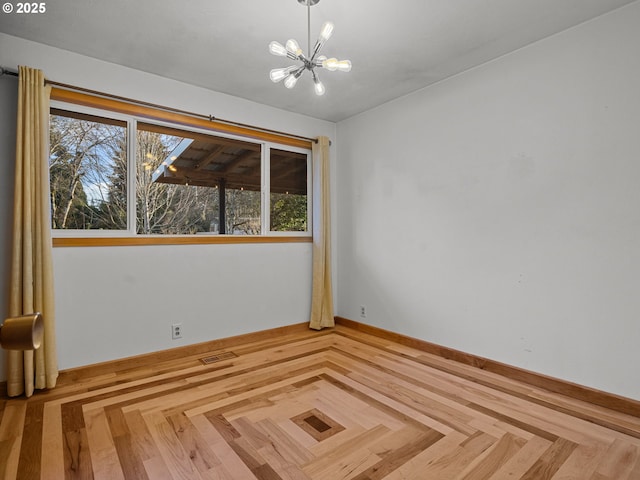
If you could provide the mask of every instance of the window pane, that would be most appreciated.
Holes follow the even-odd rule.
[[[123,230],[127,228],[127,131],[125,122],[89,115],[75,113],[52,108],[50,116],[50,155],[49,159],[52,229],[90,229]]]
[[[283,150],[270,149],[270,231],[307,231],[307,155]]]
[[[140,123],[138,127],[136,163],[137,167],[137,232],[145,234],[194,234],[203,233],[218,234],[260,234],[261,147],[257,144],[149,124]]]

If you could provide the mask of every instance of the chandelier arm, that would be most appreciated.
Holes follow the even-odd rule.
[[[309,61],[314,64],[316,58],[318,55],[324,44],[325,43],[318,40],[315,45],[314,48],[313,53]]]

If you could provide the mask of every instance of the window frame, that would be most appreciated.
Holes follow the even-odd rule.
[[[131,155],[136,153],[131,147],[135,142],[135,137],[131,139],[131,126],[127,116],[112,112],[81,106],[54,101],[50,101],[49,116],[54,109],[106,118],[113,120],[121,121],[126,123],[127,149],[127,229],[111,229],[107,230],[91,229],[56,229],[51,225],[52,238],[75,237],[84,237],[88,238],[97,237],[116,237],[129,236],[131,229],[131,214],[130,209],[131,205],[130,190],[132,186],[131,177]]]
[[[270,140],[262,140],[247,136],[222,132],[215,128],[210,129],[139,115],[67,101],[52,98],[50,102],[50,111],[54,109],[90,115],[126,122],[127,146],[127,230],[51,229],[54,246],[96,246],[119,245],[177,244],[242,243],[312,242],[312,148],[304,148]],[[258,145],[261,151],[261,190],[260,194],[261,232],[257,235],[216,234],[204,232],[197,234],[137,234],[136,187],[137,126],[138,122],[206,135],[237,140]],[[307,154],[307,231],[271,231],[270,220],[271,202],[270,181],[270,149],[275,149]]]
[[[261,207],[263,208],[262,217],[263,221],[261,226],[264,235],[269,236],[312,236],[312,189],[313,185],[312,178],[312,151],[295,147],[283,148],[283,145],[270,142],[264,142],[262,154],[262,185],[263,183]],[[270,222],[271,218],[271,192],[270,188],[271,174],[270,176],[271,152],[272,149],[304,154],[306,154],[307,188],[307,232],[293,231],[272,231]]]

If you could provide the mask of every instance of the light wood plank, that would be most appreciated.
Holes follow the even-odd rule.
[[[0,457],[3,461],[0,467],[1,478],[11,479],[17,477],[23,426],[26,413],[26,403],[18,401],[8,401],[5,407],[0,426]]]
[[[533,437],[516,453],[503,465],[493,474],[487,479],[489,480],[520,479],[548,449],[551,445],[550,441],[540,437]]]
[[[124,474],[121,467],[113,438],[110,431],[107,419],[102,409],[93,409],[85,412],[86,435],[93,468],[93,474],[95,479],[115,480],[124,479]]]
[[[161,413],[155,413],[144,416],[147,426],[151,434],[165,464],[172,478],[183,480],[201,480],[202,478],[190,460],[190,456],[184,449],[182,445],[175,435],[175,433],[169,423]]]
[[[603,460],[599,465],[592,477],[595,480],[619,480],[629,478],[636,464],[640,458],[640,449],[636,446],[617,440],[615,440],[606,453]]]
[[[42,443],[42,452],[41,465],[47,465],[46,472],[53,478],[64,478],[64,456],[59,453],[63,451],[64,446],[62,428],[62,424],[61,411],[58,405],[48,403],[44,405],[43,416]]]
[[[424,478],[430,478],[422,476],[424,471],[440,459],[442,459],[460,446],[468,437],[460,432],[453,431],[446,435],[440,440],[428,448],[417,454],[391,473],[384,477],[385,480],[400,480]],[[431,477],[435,479],[440,477]]]

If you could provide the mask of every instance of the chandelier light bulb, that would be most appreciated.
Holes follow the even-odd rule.
[[[315,67],[322,67],[322,63],[328,58],[324,55],[321,55],[316,57],[314,64]]]
[[[298,71],[292,73],[288,75],[284,82],[284,86],[289,89],[292,89],[296,84],[298,80],[301,75],[303,70],[296,70]]]
[[[327,59],[322,62],[322,67],[330,71],[334,71],[338,69],[338,61],[336,58],[332,57]]]
[[[332,23],[333,22],[327,21],[322,26],[319,38],[322,43],[326,42],[331,36],[333,32],[334,28],[334,24]]]
[[[324,95],[325,91],[325,87],[319,79],[315,71],[316,70],[311,69],[311,73],[314,84],[314,87],[316,95],[320,96]]]
[[[324,95],[325,91],[325,88],[322,82],[316,77],[314,80],[314,87],[316,95],[320,96]]]
[[[295,39],[288,39],[286,43],[286,51],[287,51],[293,54],[297,57],[301,54],[302,54],[302,51],[299,45]]]
[[[287,56],[287,50],[283,45],[276,41],[272,41],[269,45],[269,52],[274,55],[279,56]]]
[[[270,70],[270,79],[275,83],[276,83],[286,78],[291,72],[297,68],[296,66],[292,66],[288,67],[275,69]]]
[[[344,72],[348,72],[351,71],[352,66],[350,61],[348,60],[342,60],[337,62],[337,69]]]

